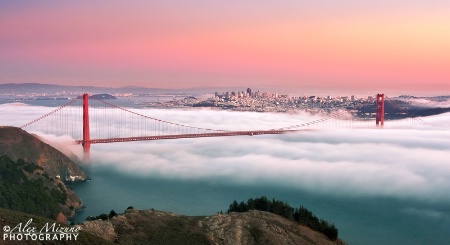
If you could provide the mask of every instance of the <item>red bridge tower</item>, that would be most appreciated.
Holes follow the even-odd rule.
[[[384,113],[385,115],[384,103],[385,97],[384,99],[384,94],[377,94],[376,105],[376,125],[379,126],[379,125],[383,126],[384,124]]]
[[[91,146],[90,139],[89,118],[89,107],[88,102],[89,98],[88,94],[83,94],[83,139],[82,144],[84,151],[84,161],[89,163],[90,159],[90,144]]]

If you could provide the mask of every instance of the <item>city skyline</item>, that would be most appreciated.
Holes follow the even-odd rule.
[[[68,3],[47,0],[37,3],[33,1],[7,2],[0,3],[0,54],[0,83],[19,83],[32,82],[69,85],[88,85],[118,87],[125,86],[138,86],[164,88],[260,86],[334,89],[377,92],[397,91],[430,93],[450,91],[449,77],[450,49],[448,45],[450,41],[450,18],[446,10],[450,8],[450,3],[418,1],[392,1],[388,4],[377,1],[347,1],[343,3],[328,1],[318,3],[282,1],[249,2],[225,1],[204,2],[200,1],[168,1],[153,3],[141,1],[130,1],[124,4],[117,1],[80,1]]]

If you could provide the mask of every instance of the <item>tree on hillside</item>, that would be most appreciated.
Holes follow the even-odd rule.
[[[262,197],[253,199],[253,198],[248,199],[247,203],[243,202],[238,203],[235,199],[231,204],[227,212],[245,212],[249,210],[257,210],[269,212],[279,215],[288,219],[293,220],[301,224],[309,227],[314,230],[325,234],[328,238],[332,240],[336,240],[338,236],[338,229],[332,224],[324,220],[317,217],[310,211],[306,207],[300,206],[299,208],[295,209],[286,202],[274,199],[270,200],[267,197],[263,196]]]

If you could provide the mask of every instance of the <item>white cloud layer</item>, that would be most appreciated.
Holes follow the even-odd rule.
[[[280,135],[225,137],[151,141],[103,144],[93,145],[91,154],[92,164],[112,167],[119,171],[145,178],[154,176],[172,179],[205,180],[224,184],[255,185],[259,184],[283,186],[319,193],[343,196],[363,196],[392,197],[430,202],[449,203],[450,175],[450,113],[424,118],[430,125],[419,124],[391,127],[387,121],[384,129],[371,128],[348,129],[331,128]],[[139,113],[170,121],[196,126],[224,129],[265,129],[288,126],[315,120],[321,117],[304,114],[266,113],[252,113],[200,110],[133,110]],[[1,124],[20,125],[48,112],[51,108],[28,106],[24,109],[17,110],[17,106],[0,105],[0,112],[3,116]],[[81,146],[69,144],[70,140],[69,136],[46,136],[50,141],[63,142],[79,156],[82,152]]]
[[[429,108],[436,107],[446,108],[450,107],[450,99],[443,99],[439,101],[427,99],[425,98],[408,98],[400,100],[410,103],[415,106],[426,107],[431,107]]]

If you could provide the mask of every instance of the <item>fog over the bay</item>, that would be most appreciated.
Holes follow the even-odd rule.
[[[422,107],[431,107],[429,108],[436,107],[446,108],[450,107],[450,99],[445,98],[441,98],[438,100],[435,99],[437,98],[432,99],[422,98],[401,98],[401,100],[411,104],[412,105]]]
[[[225,137],[96,144],[91,147],[91,164],[110,167],[124,173],[140,178],[159,178],[208,181],[220,184],[276,186],[298,189],[329,195],[356,197],[390,197],[432,203],[450,203],[448,192],[450,188],[450,113],[424,118],[428,124],[396,124],[382,128],[339,128],[332,126],[322,129],[279,135]],[[305,114],[232,112],[207,110],[192,110],[132,109],[133,111],[160,119],[194,126],[236,130],[265,129],[288,126],[315,120],[322,116]],[[0,105],[3,125],[19,126],[53,110],[47,107],[7,105]],[[70,136],[64,135],[41,135],[58,147],[63,145],[82,158],[82,150],[80,145],[74,145]],[[431,210],[430,215],[439,215],[435,211]],[[411,209],[404,212],[414,213],[416,210]],[[104,118],[105,122],[112,122],[112,119]]]

